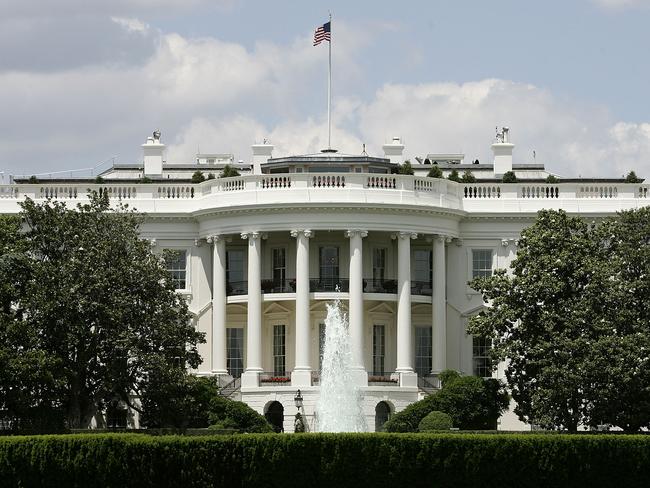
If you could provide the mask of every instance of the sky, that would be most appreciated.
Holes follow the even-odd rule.
[[[275,145],[274,156],[313,153],[327,146],[327,44],[312,47],[313,31],[332,14],[332,146],[345,153],[360,154],[364,143],[369,154],[382,156],[381,146],[395,136],[403,137],[406,158],[423,157],[430,153],[464,153],[468,160],[490,161],[496,126],[510,126],[515,163],[544,163],[551,172],[568,177],[619,177],[634,169],[640,177],[650,177],[650,61],[650,0],[548,0],[537,2],[516,0],[386,1],[118,0],[0,0],[0,172],[29,175],[142,161],[141,145],[154,129],[161,129],[169,162],[193,162],[196,153],[233,153],[236,160],[251,161],[251,145],[266,139]]]

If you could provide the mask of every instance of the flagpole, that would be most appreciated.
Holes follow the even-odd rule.
[[[329,52],[329,59],[328,82],[328,135],[328,149],[331,149],[331,85],[332,81],[331,68],[331,48],[332,40],[331,42],[332,34],[331,30],[332,26],[331,22],[332,16],[330,11],[329,15],[330,29]]]

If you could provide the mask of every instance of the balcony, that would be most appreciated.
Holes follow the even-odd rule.
[[[345,293],[349,292],[349,279],[312,278],[310,281],[310,292],[340,292]],[[372,293],[397,294],[398,281],[394,279],[363,279],[363,293]],[[291,279],[279,280],[265,279],[261,280],[261,289],[263,294],[280,293],[296,293],[296,279]],[[411,281],[411,294],[419,296],[432,296],[432,283],[428,281]],[[239,296],[248,294],[248,281],[227,282],[227,296]]]

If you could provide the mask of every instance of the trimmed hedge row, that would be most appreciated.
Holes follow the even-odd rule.
[[[72,487],[158,487],[169,486],[190,487],[235,486],[254,487],[360,487],[367,486],[408,487],[504,487],[647,486],[647,476],[650,471],[650,437],[621,435],[417,434],[307,434],[295,435],[251,434],[231,436],[193,437],[169,436],[158,437],[124,434],[79,435],[15,437],[0,438],[0,485],[27,487],[61,486]]]

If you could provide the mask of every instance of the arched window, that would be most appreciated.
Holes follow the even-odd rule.
[[[376,405],[375,412],[375,431],[378,432],[382,430],[384,424],[389,420],[391,413],[390,407],[387,402],[381,401]]]
[[[273,426],[274,430],[279,433],[284,431],[284,408],[282,404],[278,401],[274,401],[269,404],[266,410],[265,417],[269,423]]]

